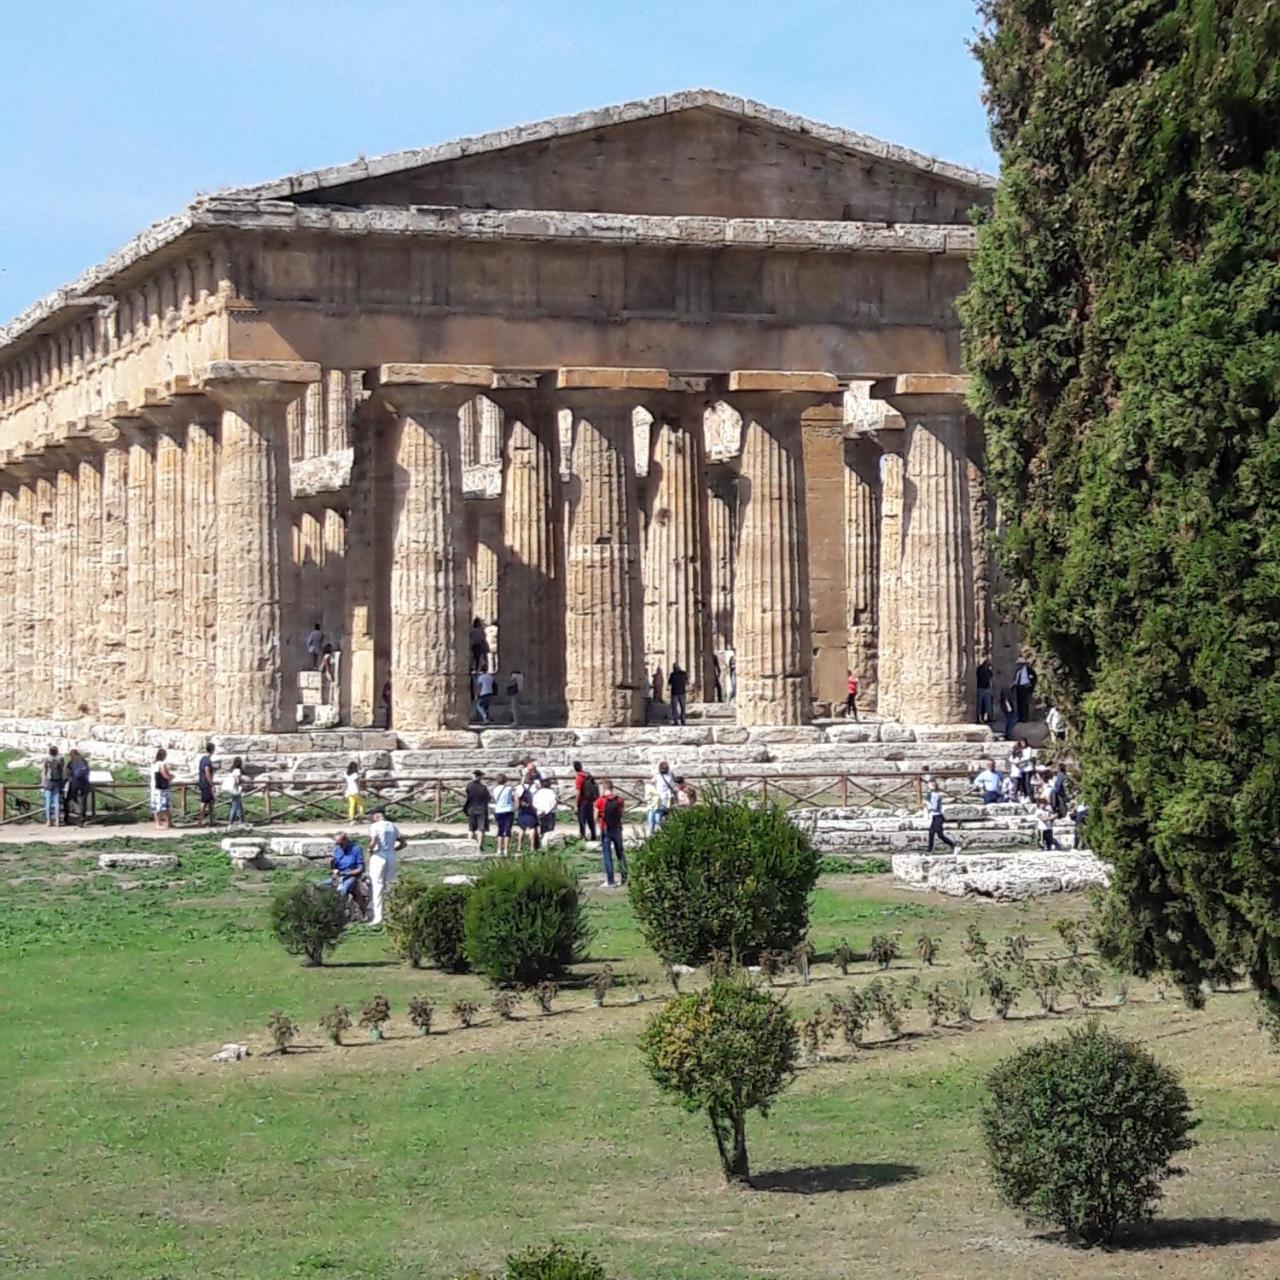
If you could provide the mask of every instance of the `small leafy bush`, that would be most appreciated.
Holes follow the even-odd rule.
[[[267,1023],[267,1028],[277,1051],[282,1054],[286,1053],[290,1045],[300,1032],[296,1023],[279,1009],[270,1014]]]
[[[553,1004],[559,992],[558,984],[549,980],[544,980],[536,985],[533,993],[543,1015],[550,1015],[553,1011]]]
[[[465,909],[465,955],[472,967],[499,985],[530,984],[560,976],[570,965],[582,959],[592,936],[575,875],[562,859],[547,854],[490,862],[469,895]]]
[[[776,979],[782,974],[784,966],[784,956],[770,948],[765,948],[759,952],[758,964],[761,975],[772,988]]]
[[[1069,955],[1073,957],[1077,955],[1079,950],[1082,932],[1082,924],[1077,920],[1072,918],[1064,917],[1055,920],[1052,926],[1067,950]]]
[[[790,821],[781,807],[738,801],[724,803],[713,797],[708,803],[673,810],[633,859],[630,894],[632,906],[648,945],[665,960],[701,966],[715,950],[730,952],[742,964],[756,963],[764,949],[789,954],[808,932],[811,893],[818,877],[821,859],[806,834]]]
[[[447,972],[466,973],[468,966],[464,952],[465,908],[472,889],[469,885],[449,885],[433,883],[420,871],[411,869],[396,878],[387,893],[385,916],[388,934],[396,953],[417,969],[426,958]]]
[[[491,1010],[500,1021],[514,1020],[515,1012],[521,1000],[521,993],[506,989],[499,989],[494,992],[491,1002]]]
[[[1081,1007],[1086,1008],[1097,1002],[1102,996],[1102,986],[1100,974],[1093,966],[1076,964],[1070,971],[1071,988]]]
[[[273,894],[269,908],[270,923],[274,936],[289,953],[303,956],[304,966],[322,966],[326,954],[338,944],[346,927],[347,907],[345,898],[326,885],[317,884],[311,880],[301,880],[283,886]]]
[[[1002,1020],[1007,1019],[1021,992],[1021,985],[1015,972],[1003,965],[989,962],[983,965],[980,976],[982,986],[998,1018]]]
[[[591,982],[594,1003],[597,1007],[601,1007],[605,1004],[608,993],[614,982],[614,972],[610,964],[606,964],[593,975]]]
[[[507,1257],[505,1280],[609,1280],[602,1264],[593,1254],[574,1249],[562,1244],[554,1244],[548,1247],[534,1248]]]
[[[898,942],[891,935],[877,934],[871,940],[867,953],[869,958],[874,961],[881,970],[887,970],[899,954]]]
[[[1049,961],[1028,966],[1027,972],[1028,982],[1040,1003],[1043,1011],[1047,1014],[1055,1014],[1057,1001],[1061,988],[1061,975],[1057,966]]]
[[[852,1050],[861,1047],[866,1029],[872,1013],[864,994],[856,990],[851,990],[846,998],[830,997],[830,1007],[829,1020],[832,1028],[839,1031]]]
[[[391,1018],[391,1011],[388,999],[383,994],[375,994],[362,1010],[360,1021],[360,1025],[380,1035],[384,1024]]]
[[[877,978],[868,985],[863,994],[864,1008],[871,1012],[880,1019],[890,1039],[895,1040],[900,1037],[902,1030],[902,1013],[904,1005],[903,998],[890,982],[883,981]]]
[[[971,959],[985,955],[987,951],[987,943],[976,924],[971,922],[967,927],[965,939],[961,942],[961,948],[964,954]]]
[[[430,998],[421,996],[410,997],[407,1008],[410,1021],[423,1035],[429,1035],[434,1020],[435,1008],[434,1002]]]
[[[916,947],[917,957],[927,966],[933,966],[941,950],[941,945],[938,939],[927,933],[923,933],[917,940]]]
[[[819,1062],[821,1055],[821,1050],[829,1034],[829,1022],[827,1016],[820,1007],[812,1013],[800,1026],[800,1037],[807,1060],[812,1063]]]
[[[1088,1246],[1110,1241],[1122,1224],[1151,1217],[1163,1180],[1175,1172],[1173,1157],[1192,1146],[1189,1134],[1195,1123],[1189,1101],[1175,1074],[1142,1048],[1092,1024],[1055,1040],[1047,1040],[1012,1055],[990,1073],[982,1116],[983,1135],[998,1192],[1031,1220],[1057,1224]]]
[[[773,1102],[794,1074],[798,1040],[796,1027],[787,1009],[772,995],[740,980],[716,980],[704,989],[673,998],[647,1025],[641,1039],[646,1067],[660,1088],[670,1093],[690,1112],[707,1112],[727,1182],[746,1182],[750,1178],[746,1137],[746,1115],[754,1108],[766,1116]]]
[[[476,1002],[468,1000],[457,1000],[452,1007],[452,1012],[457,1020],[460,1028],[465,1029],[471,1027],[475,1018],[479,1011],[479,1006]]]
[[[849,968],[855,958],[855,954],[847,939],[843,939],[833,954],[833,959],[843,976],[847,976]]]
[[[341,1045],[343,1032],[349,1030],[353,1024],[349,1009],[340,1005],[335,1005],[320,1016],[318,1021],[321,1029],[334,1045]]]
[[[815,950],[807,940],[797,944],[790,954],[790,964],[795,970],[800,979],[801,985],[806,986],[810,985],[811,977],[811,963]]]

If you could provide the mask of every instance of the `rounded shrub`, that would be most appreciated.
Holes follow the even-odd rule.
[[[1195,1123],[1188,1099],[1175,1074],[1140,1047],[1091,1024],[1062,1038],[1041,1042],[1010,1056],[989,1074],[981,1125],[997,1189],[1006,1201],[1035,1221],[1054,1223],[1088,1246],[1110,1241],[1121,1224],[1150,1217],[1164,1179],[1176,1172],[1171,1159],[1192,1145],[1188,1136]]]
[[[464,951],[465,909],[471,890],[469,885],[434,884],[418,870],[397,877],[388,892],[385,913],[388,934],[397,953],[417,969],[426,958],[447,972],[463,973],[468,967]]]
[[[782,808],[739,801],[713,802],[674,810],[632,859],[629,899],[647,942],[665,961],[695,965],[704,963],[718,950],[744,963],[756,963],[762,951],[791,952],[808,932],[810,898],[822,860],[804,832],[790,822]]]
[[[608,1280],[603,1264],[590,1253],[561,1244],[555,1244],[545,1247],[535,1247],[507,1257],[505,1280]]]
[[[747,1112],[757,1108],[764,1116],[794,1073],[799,1038],[792,1016],[778,999],[740,979],[719,977],[703,990],[674,997],[649,1023],[641,1038],[646,1068],[657,1084],[690,1112],[707,1112],[726,1180],[746,1182],[750,1176],[745,1126]]]
[[[304,965],[315,966],[323,964],[325,955],[337,945],[345,929],[347,917],[347,901],[330,887],[310,880],[303,880],[282,886],[273,894],[269,907],[270,924],[275,937],[289,953],[302,955]]]
[[[555,856],[537,855],[528,858],[504,859],[488,863],[472,890],[465,905],[465,956],[472,968],[500,984],[530,984],[560,976],[568,966],[582,959],[592,935],[576,879],[566,862]]]

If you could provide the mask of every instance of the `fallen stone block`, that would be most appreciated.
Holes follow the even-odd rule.
[[[162,869],[174,869],[180,864],[177,855],[171,854],[139,852],[111,852],[100,854],[98,858],[98,869],[115,870]]]
[[[232,1042],[223,1045],[217,1052],[212,1055],[211,1061],[222,1062],[238,1061],[250,1057],[250,1051],[247,1045]]]

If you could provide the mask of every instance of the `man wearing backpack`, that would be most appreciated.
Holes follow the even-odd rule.
[[[624,804],[622,798],[615,793],[611,782],[605,779],[602,793],[595,801],[600,823],[602,856],[605,878],[600,888],[615,888],[613,855],[616,855],[622,884],[625,888],[628,882],[628,867],[624,850],[622,829],[624,816]]]
[[[574,761],[576,806],[580,838],[588,838],[595,842],[597,835],[595,814],[599,791],[596,781],[592,775],[585,771],[581,761]]]
[[[49,827],[62,825],[62,800],[65,777],[64,762],[56,745],[49,745],[48,754],[41,765],[41,784],[43,792],[45,823]]]

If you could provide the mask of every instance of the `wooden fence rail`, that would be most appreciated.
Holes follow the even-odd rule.
[[[688,779],[704,798],[709,790],[727,798],[755,798],[793,809],[876,807],[914,808],[923,805],[923,780],[918,774],[844,772],[692,777]],[[343,779],[246,781],[243,795],[246,825],[257,826],[300,821],[332,821],[336,826],[349,821]],[[366,811],[378,804],[393,806],[399,821],[450,823],[465,822],[464,797],[469,777],[407,776],[366,781],[363,800]],[[147,819],[151,812],[151,793],[147,783],[104,783],[91,787],[84,817],[87,822],[102,826]],[[0,783],[0,825],[44,821],[43,790],[38,784]],[[193,824],[200,808],[197,783],[176,780],[171,787],[171,811],[175,824]],[[609,778],[629,810],[643,809],[646,785],[654,775],[613,772]],[[972,794],[967,772],[937,769],[933,775],[953,801]],[[562,813],[573,819],[571,779],[567,775],[559,789]],[[223,824],[231,798],[215,788],[215,816]],[[68,824],[81,821],[79,805],[63,803],[63,818]]]

